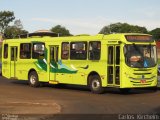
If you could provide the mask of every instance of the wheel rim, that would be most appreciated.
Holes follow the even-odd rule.
[[[36,77],[33,75],[32,74],[30,78],[30,82],[33,86],[36,82]]]
[[[96,79],[92,81],[92,89],[95,90],[99,89],[101,85],[100,84],[99,80],[97,79]]]

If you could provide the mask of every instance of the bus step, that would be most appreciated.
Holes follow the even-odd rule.
[[[58,84],[58,81],[54,81],[56,80],[52,81],[49,81],[49,84]]]

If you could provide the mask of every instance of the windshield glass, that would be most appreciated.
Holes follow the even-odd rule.
[[[147,45],[139,45],[134,44],[130,45],[125,45],[124,48],[125,61],[128,66],[135,68],[148,68],[153,67],[155,66],[157,62],[156,47],[157,46]]]

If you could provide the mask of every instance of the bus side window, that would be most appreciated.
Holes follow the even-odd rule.
[[[63,42],[62,44],[61,57],[63,59],[67,59],[65,60],[69,59],[69,42]]]
[[[31,43],[21,43],[20,46],[20,59],[30,59],[31,57]]]
[[[94,42],[89,42],[89,60],[99,60],[100,59],[101,51],[101,42],[97,41],[92,41]]]
[[[44,57],[45,51],[45,47],[44,43],[35,43],[33,44],[32,53],[32,58],[35,59],[43,59]]]
[[[70,47],[70,59],[77,60],[86,60],[87,58],[87,42],[71,42]]]
[[[4,44],[4,53],[3,58],[7,59],[8,57],[8,44]]]
[[[108,51],[108,64],[113,64],[114,53],[114,49],[113,46],[109,46]]]

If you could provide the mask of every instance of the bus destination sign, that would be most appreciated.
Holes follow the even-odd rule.
[[[125,36],[127,41],[132,42],[153,42],[152,36],[146,35],[127,35]]]

